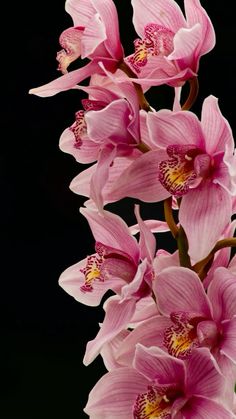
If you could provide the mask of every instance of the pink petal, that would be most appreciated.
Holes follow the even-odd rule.
[[[147,24],[152,23],[158,24],[166,28],[176,32],[182,27],[186,27],[186,22],[180,8],[176,2],[171,0],[154,0],[151,2],[145,2],[145,0],[132,0],[132,5],[134,10],[133,21],[135,29],[139,36],[142,38],[144,34],[144,28]]]
[[[232,320],[228,320],[222,323],[222,331],[223,341],[221,345],[220,353],[225,355],[228,358],[235,364],[236,364],[236,318],[235,316]]]
[[[132,281],[125,285],[122,289],[121,294],[122,298],[128,300],[128,299],[133,297],[138,300],[143,297],[147,297],[148,294],[150,294],[150,289],[148,285],[146,284],[145,279],[145,275],[147,272],[149,267],[147,262],[147,258],[139,264],[137,269],[136,274]],[[132,321],[133,317],[129,320]]]
[[[135,306],[136,302],[135,299],[125,300],[121,301],[119,297],[110,297],[109,301],[106,306],[106,314],[104,320],[98,333],[95,339],[87,343],[85,355],[83,361],[84,365],[89,365],[97,356],[101,350],[104,344],[108,343],[110,341],[118,334],[124,329],[126,329],[127,326],[132,317],[135,310]]]
[[[190,190],[182,199],[179,214],[179,220],[184,229],[188,239],[189,245],[189,255],[194,261],[198,261],[206,257],[222,234],[225,228],[229,223],[231,218],[232,204],[230,196],[223,188],[211,182],[206,181],[202,181],[200,185],[195,189]],[[204,231],[204,240],[202,240],[202,235]]]
[[[172,254],[169,253],[161,249],[159,250],[158,250],[155,258],[153,262],[153,264],[154,270],[156,274],[159,274],[163,269],[168,268],[172,266],[180,266],[179,261],[179,252],[177,251]]]
[[[95,141],[100,143],[110,139],[115,143],[118,144],[123,142],[129,144],[131,139],[129,134],[127,131],[127,126],[130,122],[129,118],[130,110],[127,101],[124,99],[120,99],[110,103],[107,107],[99,111],[91,111],[85,114],[85,119],[87,127],[88,136]]]
[[[109,146],[102,148],[100,153],[97,165],[96,172],[92,175],[91,179],[90,188],[90,195],[91,199],[95,202],[98,209],[102,210],[104,203],[103,193],[103,189],[105,184],[104,179],[108,179],[109,175],[109,169],[116,155],[116,149]]]
[[[80,82],[89,77],[93,73],[102,71],[96,62],[91,62],[83,67],[65,74],[62,76],[40,87],[34,88],[29,91],[30,94],[34,94],[41,97],[45,97],[52,96],[62,91],[65,91],[73,88]]]
[[[90,184],[92,175],[96,172],[97,164],[95,164],[84,170],[71,181],[70,185],[70,189],[75,193],[84,196],[89,197],[90,195]]]
[[[85,216],[89,224],[93,234],[96,241],[106,244],[106,245],[124,252],[131,256],[135,263],[138,263],[139,259],[139,252],[138,245],[135,239],[131,235],[129,231],[128,227],[121,217],[108,211],[104,210],[101,214],[98,211],[87,208],[80,208],[80,212]]]
[[[129,334],[130,332],[127,330],[122,330],[121,332],[110,341],[106,344],[104,344],[101,350],[101,354],[105,366],[108,371],[118,368],[122,365],[117,358],[117,354],[119,349],[122,344],[122,343]],[[133,366],[127,362],[125,365],[129,366]]]
[[[206,290],[213,278],[214,272],[215,271],[217,267],[228,267],[230,259],[231,252],[231,248],[229,247],[225,247],[227,248],[220,249],[216,254],[210,269],[209,270],[207,276],[204,280],[203,283]],[[236,220],[235,220],[227,226],[222,237],[222,239],[229,237],[233,237],[236,226]],[[231,261],[232,263],[232,258]]]
[[[112,57],[118,60],[121,60],[123,56],[123,49],[120,42],[119,33],[119,27],[117,11],[115,5],[112,0],[91,0],[91,2],[98,13],[102,21],[105,26],[106,32],[107,37],[105,43],[106,48]]]
[[[178,384],[178,387],[183,387],[184,383],[185,375],[185,369],[183,361],[180,360],[171,356],[159,348],[155,347],[147,348],[142,345],[138,343],[136,347],[135,357],[134,361],[134,365],[135,369],[148,379],[153,380],[157,380],[158,383],[163,384]]]
[[[185,10],[188,26],[190,27],[200,22],[202,35],[201,36],[201,45],[198,51],[199,55],[203,55],[212,50],[215,44],[215,34],[213,26],[210,19],[205,10],[201,5],[200,0],[185,0],[184,3]]]
[[[161,232],[165,232],[169,231],[169,228],[167,223],[163,221],[155,220],[144,220],[145,225],[149,228],[148,229],[154,233]],[[134,235],[140,232],[140,229],[139,224],[135,224],[135,225],[129,227],[131,234]]]
[[[196,57],[196,50],[198,46],[201,41],[201,28],[200,24],[196,24],[191,28],[181,28],[176,34],[173,41],[174,43],[174,49],[172,53],[168,56],[168,60],[176,60],[178,65],[180,69],[185,69],[183,68],[189,67],[193,69],[193,71],[198,71],[198,57]]]
[[[168,316],[173,312],[183,311],[186,312],[195,313],[196,315],[203,316],[207,318],[211,318],[211,312],[209,302],[202,284],[197,274],[189,269],[181,267],[169,267],[160,272],[153,284],[153,290],[156,296],[158,307],[161,313]]]
[[[201,123],[205,138],[206,145],[205,145],[207,153],[212,154],[221,151],[225,151],[226,144],[229,144],[231,149],[231,154],[233,154],[234,144],[233,136],[232,135],[232,131],[228,122],[223,116],[219,108],[218,103],[218,99],[211,95],[205,99],[203,103],[202,110]]]
[[[68,294],[72,296],[78,301],[83,304],[90,306],[95,306],[99,305],[104,294],[110,289],[115,291],[119,291],[124,284],[124,280],[116,278],[118,277],[109,279],[105,281],[95,280],[92,284],[93,290],[86,292],[81,290],[81,286],[83,286],[85,281],[85,276],[80,270],[86,266],[87,260],[86,258],[81,261],[71,266],[64,271],[61,275],[59,279],[59,284]]]
[[[160,347],[161,349],[165,349],[163,344],[164,336],[164,330],[172,325],[172,323],[169,319],[158,315],[143,322],[132,331],[127,336],[122,342],[119,347],[117,351],[116,357],[118,362],[123,365],[130,365],[133,361],[136,345],[139,343],[147,347],[156,346]]]
[[[73,20],[74,24],[74,26],[84,26],[84,27],[88,24],[90,19],[94,16],[95,12],[95,9],[92,4],[90,0],[67,0],[65,5],[65,9],[71,16]]]
[[[159,313],[157,309],[157,306],[152,296],[148,296],[140,299],[136,302],[135,312],[133,316],[129,325],[130,328],[134,328],[138,326],[141,322],[145,321],[155,316]]]
[[[221,373],[217,364],[210,352],[208,348],[199,348],[193,350],[190,358],[186,362],[187,366],[187,370],[186,391],[189,396],[193,395],[197,395],[205,397],[213,398],[221,395],[225,385],[225,379]]]
[[[183,112],[172,112],[168,110],[161,110],[156,113],[148,113],[148,124],[150,136],[153,142],[155,142],[157,146],[166,149],[170,145],[174,144],[185,145],[189,144],[190,145],[194,144],[197,147],[202,147],[202,139],[203,135],[200,123],[196,115],[192,113],[187,111]]]
[[[167,155],[165,151],[161,151],[150,151],[140,156],[121,174],[120,178],[117,179],[116,184],[110,192],[110,196],[115,200],[118,200],[127,197],[137,198],[146,202],[153,202],[160,201],[170,196],[166,189],[162,186],[158,180],[158,163],[166,158]]]
[[[139,114],[140,124],[140,137],[145,144],[146,144],[152,149],[154,145],[152,141],[151,140],[148,128],[147,121],[147,117],[149,113],[143,110],[140,110]]]
[[[83,135],[82,144],[79,148],[75,147],[75,137],[73,133],[70,128],[67,128],[62,134],[60,138],[59,145],[60,149],[64,152],[73,155],[75,159],[79,162],[84,164],[93,162],[97,160],[100,147],[100,145],[90,140],[87,135]]]
[[[116,183],[116,181],[124,170],[130,165],[132,161],[127,158],[122,158],[116,157],[112,165],[109,170],[109,176],[105,185],[102,192],[103,198],[104,203],[109,202],[113,202],[112,195],[110,192]],[[73,179],[70,185],[70,189],[75,193],[85,196],[90,197],[90,189],[91,179],[93,175],[97,169],[97,164],[96,164],[83,171]]]
[[[156,241],[155,237],[145,223],[141,218],[140,215],[139,206],[135,204],[135,213],[138,223],[140,227],[140,238],[139,245],[141,250],[140,251],[140,255],[141,259],[145,259],[146,258],[151,263],[153,259],[155,254],[156,248]]]
[[[204,397],[194,396],[184,406],[181,410],[181,418],[190,419],[196,418],[199,419],[231,419],[235,417],[232,412],[231,412],[217,402]]]
[[[104,24],[101,20],[98,14],[95,14],[90,20],[84,30],[81,45],[81,59],[91,56],[99,45],[106,39],[106,33]]]
[[[126,419],[132,417],[133,407],[134,404],[138,395],[146,391],[147,387],[150,382],[144,377],[132,368],[128,368],[119,368],[104,375],[90,392],[88,402],[84,410],[88,414],[90,418],[119,419]]]
[[[236,279],[235,275],[231,273],[228,269],[221,267],[223,268],[217,268],[214,274],[213,280],[211,282],[208,288],[208,296],[212,304],[213,308],[213,312],[214,318],[217,322],[228,319],[232,319],[236,314]]]

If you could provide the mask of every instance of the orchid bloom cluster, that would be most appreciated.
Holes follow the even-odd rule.
[[[100,354],[108,371],[97,383],[90,393],[84,412],[92,419],[163,419],[176,418],[221,419],[236,418],[234,391],[236,379],[236,257],[232,257],[231,248],[236,246],[234,235],[235,223],[232,218],[236,211],[236,160],[232,132],[229,124],[220,111],[217,98],[211,95],[203,101],[200,119],[190,110],[198,94],[198,70],[201,56],[212,50],[215,44],[215,33],[209,16],[198,0],[184,0],[184,12],[174,0],[131,0],[133,11],[133,23],[137,34],[131,55],[126,56],[120,40],[117,10],[112,0],[67,0],[65,6],[73,21],[73,25],[62,33],[59,40],[62,49],[57,53],[58,69],[63,75],[43,86],[33,89],[29,92],[41,96],[50,96],[69,89],[78,89],[86,94],[70,126],[62,133],[59,146],[65,152],[73,155],[77,162],[88,165],[70,184],[71,191],[88,198],[80,211],[87,220],[94,237],[94,253],[64,271],[59,278],[59,285],[80,303],[90,306],[98,306],[109,289],[109,294],[103,306],[105,314],[97,336],[87,344],[83,364],[88,365]],[[151,86],[168,85],[174,92],[173,108],[156,111],[148,102],[144,94]],[[118,215],[108,210],[106,206],[125,197],[130,197],[139,202],[133,209],[138,224],[130,226]],[[141,216],[142,202],[155,203],[164,201],[165,222],[155,219],[143,220]],[[177,250],[172,254],[162,248],[162,232],[171,231]],[[67,70],[71,63],[85,59],[87,64],[72,71]],[[190,95],[182,106],[181,90],[186,83]],[[80,85],[86,79],[89,83]]]

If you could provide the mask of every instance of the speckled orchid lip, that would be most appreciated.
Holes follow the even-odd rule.
[[[128,61],[131,66],[138,72],[140,72],[141,68],[146,65],[150,56],[168,56],[172,52],[174,47],[173,44],[174,33],[170,30],[160,25],[154,23],[150,23],[145,26],[144,31],[144,37],[141,39],[139,38],[134,41],[135,53],[129,57]]]
[[[203,153],[201,150],[194,145],[169,145],[166,150],[170,158],[159,163],[159,180],[166,190],[170,192],[173,195],[179,197],[186,194],[188,191],[190,186],[196,178],[197,174],[195,170],[194,163],[195,157]]]

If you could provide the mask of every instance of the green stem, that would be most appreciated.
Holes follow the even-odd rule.
[[[165,219],[167,223],[174,238],[177,240],[177,235],[178,237],[179,230],[176,224],[173,216],[172,205],[172,197],[170,197],[164,200],[164,211]]]
[[[219,241],[216,244],[208,255],[207,257],[197,263],[193,266],[193,270],[199,274],[200,279],[204,279],[210,267],[213,260],[215,253],[219,250],[228,247],[236,247],[236,238],[227,238]]]
[[[133,82],[133,84],[134,86],[138,97],[139,103],[140,108],[145,110],[146,111],[152,111],[152,109],[150,105],[146,99],[143,92],[141,85],[137,83]],[[121,61],[119,65],[119,69],[123,71],[129,78],[137,78],[136,74],[134,73],[124,61]]]
[[[145,143],[142,141],[135,147],[143,153],[145,153],[151,150],[149,146]]]
[[[189,95],[186,101],[182,107],[182,110],[189,110],[193,105],[198,95],[199,89],[198,77],[193,77],[188,80],[190,87]]]
[[[164,209],[165,219],[167,223],[174,238],[176,239],[178,247],[179,255],[180,266],[186,267],[191,269],[192,268],[190,258],[188,254],[188,242],[187,237],[184,230],[182,226],[178,227],[175,222],[173,215],[172,204],[172,197],[170,197],[165,200],[164,201]]]
[[[192,269],[191,262],[190,258],[188,254],[188,242],[186,234],[182,226],[180,226],[177,238],[177,242],[179,253],[179,258],[180,266],[186,267],[190,269]]]

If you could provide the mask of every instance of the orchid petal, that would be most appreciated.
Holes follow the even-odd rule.
[[[105,26],[106,32],[106,37],[105,44],[106,48],[112,57],[118,60],[121,60],[123,56],[123,50],[120,42],[119,33],[119,28],[117,11],[114,2],[111,0],[90,0],[94,7],[97,11],[102,21]]]
[[[223,340],[221,344],[221,346],[220,353],[225,355],[228,358],[235,364],[236,364],[236,317],[235,317],[231,320],[227,320],[229,321],[222,322],[221,327],[222,325],[222,332]]]
[[[128,300],[128,299],[133,297],[138,300],[139,300],[139,298],[145,297],[150,293],[150,289],[146,282],[145,283],[144,277],[148,269],[148,266],[147,259],[145,259],[139,264],[137,269],[136,274],[132,281],[127,284],[123,286],[121,293],[122,299],[124,299]],[[132,322],[133,316],[131,320]]]
[[[104,23],[101,20],[99,14],[96,13],[89,21],[84,30],[81,45],[81,58],[83,59],[87,57],[92,55],[96,49],[102,42],[106,40],[106,32]]]
[[[199,23],[198,23],[191,28],[182,28],[178,31],[174,37],[173,41],[174,45],[174,49],[172,53],[168,56],[168,60],[176,60],[180,69],[183,69],[187,67],[193,68],[196,72],[198,68],[195,56],[196,50],[201,40],[201,27]]]
[[[221,151],[225,151],[226,144],[229,144],[231,149],[231,154],[233,154],[234,144],[233,136],[232,135],[232,131],[228,122],[223,116],[219,108],[218,103],[218,99],[211,95],[205,99],[203,103],[202,110],[201,123],[205,138],[206,143],[205,145],[207,153],[212,154]]]
[[[143,322],[138,326],[131,332],[127,336],[122,342],[119,347],[117,351],[116,357],[118,362],[123,365],[130,365],[134,357],[135,349],[136,345],[139,343],[147,347],[156,346],[160,347],[161,349],[165,349],[163,342],[164,340],[164,330],[172,325],[171,320],[162,316],[157,315]]]
[[[132,368],[123,367],[125,368],[119,368],[104,375],[90,392],[88,402],[84,410],[88,414],[90,418],[100,418],[109,419],[126,419],[132,417],[133,407],[135,403],[137,396],[145,391],[150,381],[146,379],[139,373]]]
[[[157,306],[152,296],[146,296],[148,297],[143,297],[136,302],[135,312],[129,324],[129,328],[136,328],[140,323],[149,319],[155,316],[159,313],[157,309]]]
[[[154,22],[172,31],[176,32],[182,27],[186,27],[186,22],[184,18],[183,14],[180,8],[176,2],[171,0],[154,0],[151,2],[145,2],[145,0],[132,0],[132,5],[134,10],[133,21],[135,29],[139,36],[142,38],[144,34],[144,27],[148,24]]]
[[[209,270],[207,275],[203,282],[205,289],[207,289],[211,281],[212,281],[215,270],[219,267],[228,267],[229,269],[229,264],[231,253],[231,249],[230,247],[226,247],[221,249],[220,249],[216,254],[210,269]],[[229,237],[233,237],[236,226],[236,220],[233,220],[226,228],[223,235],[222,234],[222,239]],[[231,263],[233,259],[232,258],[230,263]]]
[[[235,275],[231,273],[228,269],[221,267],[223,268],[217,268],[214,274],[213,280],[211,282],[208,288],[208,296],[211,302],[213,309],[214,318],[216,322],[224,320],[229,319],[236,315],[236,279]]]
[[[119,334],[115,336],[112,340],[105,344],[103,346],[101,350],[101,354],[105,366],[108,371],[115,369],[121,366],[122,365],[117,358],[117,354],[119,349],[123,342],[130,333],[128,330],[122,330]],[[128,362],[124,364],[131,367],[131,362],[130,365]]]
[[[140,251],[140,256],[142,260],[146,258],[151,263],[153,260],[155,254],[156,248],[156,241],[155,237],[151,232],[145,223],[141,218],[140,215],[139,206],[135,204],[135,213],[138,223],[140,227],[140,240],[139,245],[141,250]]]
[[[148,379],[153,380],[157,380],[161,384],[178,384],[179,386],[183,385],[185,377],[185,369],[183,361],[173,357],[163,351],[159,348],[155,347],[147,348],[139,343],[137,343],[134,361],[134,365],[135,369]]]
[[[84,27],[88,24],[90,19],[94,16],[95,12],[95,10],[90,1],[86,0],[67,0],[65,5],[65,9],[71,16],[73,20],[74,26],[84,26]]]
[[[144,222],[145,224],[152,233],[163,232],[171,231],[170,230],[168,225],[166,222],[157,220],[144,220]],[[129,227],[129,229],[132,235],[134,235],[140,232],[140,228],[139,224],[135,224],[135,225]]]
[[[215,32],[212,24],[210,19],[205,10],[201,5],[200,0],[184,0],[184,4],[187,21],[189,27],[190,27],[200,22],[202,35],[201,36],[201,44],[198,51],[199,55],[203,55],[207,53],[212,50],[215,45]]]
[[[209,349],[205,348],[199,348],[193,350],[190,358],[186,360],[187,367],[187,371],[186,390],[189,396],[192,395],[197,395],[205,397],[213,398],[221,395],[223,390],[224,390],[225,380],[224,376],[221,374],[218,366],[214,358],[210,353]]]
[[[134,237],[130,233],[128,227],[121,217],[108,211],[104,210],[101,214],[98,211],[87,208],[80,208],[80,212],[85,216],[89,224],[93,234],[96,241],[107,244],[106,245],[121,251],[125,253],[131,257],[136,264],[139,260],[139,250],[138,245]]]
[[[231,218],[232,204],[230,196],[222,187],[211,182],[204,181],[195,189],[191,189],[182,199],[179,214],[179,220],[184,229],[188,239],[189,245],[189,255],[194,261],[198,261],[207,256],[221,235]],[[202,240],[202,232],[204,232],[204,240]]]
[[[87,343],[85,355],[83,361],[84,365],[89,365],[96,357],[99,353],[104,344],[105,344],[111,340],[124,329],[126,328],[134,313],[136,301],[133,299],[125,300],[121,301],[119,297],[111,297],[108,302],[106,308],[106,314],[104,320],[98,333],[95,339]]]
[[[104,203],[103,193],[104,183],[105,185],[104,179],[108,179],[109,175],[109,169],[116,155],[116,149],[108,146],[102,149],[100,153],[97,165],[96,172],[92,175],[91,179],[90,188],[90,196],[92,200],[96,203],[98,209],[102,211]]]
[[[67,128],[62,134],[60,138],[59,145],[60,149],[64,152],[73,155],[75,159],[79,162],[84,164],[93,162],[97,160],[99,151],[100,145],[90,140],[87,135],[84,135],[82,141],[82,145],[76,148],[75,137],[71,129]]]
[[[87,262],[87,258],[75,264],[66,269],[61,275],[59,279],[59,284],[68,294],[72,296],[78,301],[83,304],[90,306],[96,306],[100,304],[102,298],[106,292],[110,289],[116,292],[120,291],[125,282],[123,279],[114,278],[110,278],[104,281],[97,280],[93,281],[92,286],[92,290],[87,292],[83,291],[81,288],[84,284],[85,280],[85,276],[80,270],[85,267]]]
[[[173,144],[177,145],[194,145],[197,147],[201,148],[202,144],[201,138],[202,140],[203,135],[200,123],[196,115],[191,112],[187,111],[183,112],[174,112],[167,110],[161,110],[156,113],[148,113],[148,124],[150,137],[154,143],[158,146],[166,149],[168,146]]]
[[[101,71],[97,63],[92,61],[85,66],[79,69],[69,72],[58,78],[40,87],[34,88],[29,91],[30,94],[34,94],[41,97],[45,97],[52,96],[60,92],[68,90],[74,88],[80,82],[89,77],[92,73]]]
[[[156,274],[159,274],[163,269],[168,268],[172,266],[180,266],[179,259],[179,252],[177,251],[172,254],[164,250],[161,249],[157,251],[156,256],[153,262],[153,264],[154,270]]]
[[[70,185],[70,189],[75,193],[84,196],[89,197],[90,195],[90,184],[92,175],[96,172],[97,164],[95,164],[84,170],[71,181]]]
[[[184,406],[181,410],[181,418],[190,419],[194,418],[201,419],[232,419],[235,417],[232,412],[228,410],[220,404],[213,400],[209,399],[205,397],[193,396]]]
[[[153,283],[153,290],[156,296],[158,307],[161,313],[168,316],[173,312],[183,311],[193,313],[209,318],[211,315],[210,305],[203,286],[197,274],[189,269],[182,267],[170,267],[161,271],[157,276]]]
[[[91,111],[85,114],[85,120],[87,125],[87,129],[88,135],[93,141],[98,142],[102,142],[106,140],[112,139],[116,144],[123,143],[130,143],[130,136],[127,130],[127,126],[130,122],[129,118],[130,110],[127,101],[124,99],[120,99],[110,103],[107,107],[99,111]]]
[[[171,194],[162,186],[158,180],[158,163],[167,158],[167,152],[160,150],[156,151],[150,151],[140,156],[121,174],[120,178],[117,179],[115,187],[110,191],[110,195],[116,200],[118,200],[128,196],[130,197],[137,198],[146,202],[151,202],[160,201],[166,198]]]

